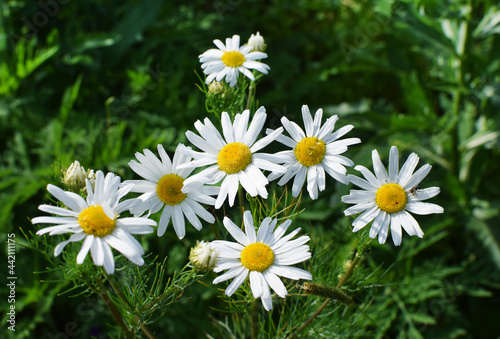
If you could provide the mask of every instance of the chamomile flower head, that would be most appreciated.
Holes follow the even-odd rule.
[[[283,131],[282,127],[257,141],[259,134],[262,129],[266,119],[265,107],[261,107],[257,111],[249,125],[250,112],[246,110],[241,114],[236,114],[233,124],[226,112],[222,112],[222,121],[223,137],[207,117],[203,123],[196,121],[195,126],[201,136],[190,131],[186,132],[188,140],[204,152],[197,152],[190,149],[185,149],[186,153],[193,157],[193,161],[183,164],[179,168],[192,170],[198,167],[209,165],[207,168],[187,179],[183,191],[191,190],[191,184],[197,181],[207,182],[207,184],[214,184],[222,182],[215,204],[216,209],[220,208],[227,198],[232,207],[240,184],[252,196],[259,195],[266,199],[268,194],[265,186],[270,183],[261,170],[267,170],[281,173],[285,173],[285,168],[275,163],[281,158],[272,154],[256,153],[273,141]]]
[[[278,219],[264,218],[256,233],[251,211],[246,211],[243,216],[245,229],[245,233],[228,218],[224,218],[223,223],[227,230],[237,242],[217,240],[211,242],[212,246],[219,251],[219,260],[213,272],[227,271],[215,279],[212,283],[216,284],[230,279],[234,279],[225,290],[226,296],[231,296],[244,282],[249,275],[252,293],[255,298],[261,298],[264,308],[268,311],[272,309],[272,300],[270,288],[281,298],[285,298],[288,292],[285,286],[278,276],[295,280],[303,279],[312,280],[312,274],[300,268],[290,266],[304,261],[312,257],[309,248],[306,244],[309,240],[309,236],[304,236],[291,240],[300,230],[300,227],[284,237],[285,232],[291,224],[291,220],[285,221],[275,229]]]
[[[72,233],[69,239],[60,243],[55,247],[54,255],[58,256],[69,242],[84,241],[77,257],[77,263],[82,264],[90,249],[94,265],[103,266],[108,275],[114,273],[115,265],[111,247],[115,248],[136,265],[144,265],[143,257],[144,251],[140,244],[131,234],[148,234],[154,231],[151,226],[156,226],[156,222],[150,219],[130,217],[120,218],[120,214],[134,204],[135,199],[130,199],[120,202],[120,199],[130,191],[131,185],[120,186],[121,178],[109,172],[105,178],[102,171],[97,171],[95,177],[95,189],[93,189],[90,180],[86,181],[87,196],[86,200],[76,193],[65,191],[56,186],[49,184],[46,188],[52,195],[63,203],[67,208],[58,207],[49,205],[40,205],[39,210],[58,216],[44,216],[33,218],[31,222],[35,224],[46,223],[56,225],[40,229],[36,234],[41,235],[45,234],[54,235]]]
[[[158,236],[163,236],[171,219],[177,236],[181,239],[185,236],[185,217],[198,231],[203,227],[200,218],[209,223],[213,223],[216,219],[200,204],[214,205],[215,199],[210,195],[217,195],[220,187],[206,186],[201,181],[191,181],[191,190],[183,191],[185,179],[189,177],[194,168],[188,168],[180,169],[179,166],[191,160],[190,156],[180,151],[180,147],[186,147],[181,144],[177,146],[172,162],[161,144],[157,146],[160,160],[149,150],[145,149],[143,154],[137,152],[135,155],[138,161],[133,160],[128,163],[131,169],[146,180],[128,180],[124,184],[132,184],[131,192],[144,193],[137,198],[143,203],[133,205],[130,211],[135,215],[140,215],[147,211],[149,215],[162,210],[158,230]]]
[[[285,158],[283,165],[286,169],[286,173],[271,173],[268,178],[271,181],[281,177],[277,184],[284,185],[295,176],[292,187],[292,194],[295,198],[300,194],[303,184],[307,179],[307,189],[312,199],[318,199],[318,191],[323,191],[326,185],[325,172],[337,180],[345,184],[349,183],[344,166],[354,166],[353,162],[341,154],[347,151],[349,145],[357,144],[361,142],[359,138],[338,139],[350,131],[355,126],[347,125],[334,132],[335,124],[338,119],[337,115],[330,117],[321,127],[322,109],[318,109],[313,120],[312,116],[307,105],[303,105],[302,110],[305,132],[295,123],[284,117],[280,120],[290,137],[279,135],[276,140],[293,149],[276,153],[281,158]],[[272,130],[267,130],[267,133],[272,133]]]
[[[224,79],[231,87],[235,86],[240,72],[250,79],[255,80],[254,74],[249,69],[254,69],[262,73],[267,74],[270,67],[267,65],[257,60],[267,58],[267,54],[259,51],[252,51],[252,46],[246,45],[240,46],[240,38],[237,34],[232,37],[226,39],[226,44],[217,39],[214,42],[218,49],[210,49],[199,56],[200,62],[202,63],[201,67],[207,76],[206,83],[210,84],[213,80],[220,81]]]
[[[422,239],[423,233],[418,223],[409,212],[422,215],[445,212],[441,206],[423,201],[436,196],[440,191],[439,187],[420,188],[419,184],[431,170],[431,165],[425,164],[413,174],[420,158],[414,153],[410,155],[399,172],[399,161],[397,148],[392,145],[389,157],[389,172],[386,171],[376,150],[372,152],[373,167],[375,175],[365,167],[359,165],[354,168],[361,172],[365,179],[352,175],[348,175],[351,182],[363,190],[351,190],[350,194],[342,197],[343,203],[356,204],[343,212],[347,216],[364,212],[355,219],[352,225],[354,233],[361,229],[373,220],[369,235],[372,239],[378,235],[378,240],[381,244],[385,243],[390,226],[392,238],[396,246],[401,245],[402,235],[402,228],[411,236],[416,235]]]

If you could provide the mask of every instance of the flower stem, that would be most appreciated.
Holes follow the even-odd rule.
[[[89,285],[92,289],[105,303],[107,307],[111,313],[116,322],[120,327],[123,331],[125,335],[125,338],[129,339],[130,338],[134,338],[134,334],[125,323],[120,312],[109,296],[108,292],[106,288],[100,279],[97,280],[98,288],[97,290],[94,286]]]
[[[259,319],[258,314],[258,310],[259,300],[255,299],[252,304],[251,317],[251,337],[252,339],[256,339],[257,338],[258,328]]]
[[[333,298],[327,298],[320,306],[293,334],[288,337],[288,339],[293,339],[315,319],[323,310],[329,303]],[[346,272],[342,277],[336,287],[336,289],[340,289],[352,274],[354,269],[361,257],[357,251],[355,258],[350,266]]]
[[[134,313],[133,311],[136,309],[124,295],[121,290],[120,288],[112,276],[108,275],[104,270],[103,273],[106,277],[110,283],[113,289],[120,299],[128,308],[130,313]],[[156,338],[154,334],[152,334],[148,328],[141,320],[138,316],[134,314],[134,319],[139,327],[143,332],[149,339],[154,339]]]
[[[244,204],[245,196],[244,198],[245,192],[244,194],[243,188],[240,183],[238,190],[238,196],[240,208],[242,218],[243,217],[244,209]]]
[[[246,106],[245,110],[246,109],[250,109],[251,105],[251,103],[255,94],[255,89],[256,87],[254,82],[252,81],[249,87],[249,91],[248,98]]]

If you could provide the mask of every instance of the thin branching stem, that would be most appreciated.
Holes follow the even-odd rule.
[[[288,337],[288,339],[293,339],[315,319],[323,310],[329,303],[333,298],[327,298],[320,306],[293,334]],[[357,251],[354,259],[352,263],[348,269],[342,277],[336,287],[338,289],[343,286],[348,279],[353,273],[354,269],[361,257]]]
[[[114,291],[118,296],[122,302],[126,305],[131,313],[134,313],[135,309],[135,308],[125,296],[122,292],[120,288],[114,279],[114,277],[109,275],[104,271],[103,272],[103,273],[106,277],[110,283]],[[138,316],[134,315],[134,319],[140,328],[147,337],[151,339],[156,338],[150,331],[147,327],[141,320]]]
[[[89,285],[94,291],[105,303],[107,307],[111,313],[116,322],[120,327],[123,331],[125,335],[125,338],[129,339],[134,338],[134,334],[129,328],[124,321],[120,311],[117,308],[109,296],[108,291],[100,279],[97,279],[98,290]]]

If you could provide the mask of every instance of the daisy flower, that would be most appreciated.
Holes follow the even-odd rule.
[[[143,154],[137,152],[135,155],[138,161],[133,160],[128,163],[133,171],[146,180],[130,180],[123,182],[132,184],[131,192],[143,193],[138,199],[144,203],[136,204],[130,211],[135,215],[140,215],[147,211],[149,216],[163,209],[160,219],[157,234],[163,236],[171,219],[177,236],[181,239],[185,236],[185,217],[198,231],[203,227],[200,218],[209,223],[214,223],[215,219],[200,203],[214,205],[216,199],[210,196],[218,194],[220,187],[204,186],[202,182],[196,181],[191,182],[191,189],[183,192],[184,181],[192,172],[193,168],[178,169],[178,165],[191,161],[191,157],[180,151],[180,147],[186,147],[181,144],[176,148],[172,162],[161,144],[157,145],[160,160],[150,150],[145,149]]]
[[[342,197],[343,202],[355,205],[343,212],[347,216],[363,212],[352,224],[355,233],[373,220],[369,235],[372,239],[377,236],[380,244],[385,243],[390,225],[393,242],[397,246],[401,245],[402,235],[402,227],[411,236],[416,235],[422,239],[423,233],[418,223],[409,212],[421,215],[444,212],[443,208],[438,205],[421,201],[437,196],[440,191],[439,187],[431,187],[423,189],[418,185],[427,175],[432,167],[427,163],[413,174],[420,158],[414,153],[410,155],[399,172],[398,151],[396,147],[392,145],[389,157],[389,173],[385,169],[376,150],[372,152],[373,167],[375,175],[363,166],[358,165],[354,168],[361,172],[365,179],[360,178],[353,175],[348,175],[351,182],[364,190],[351,190],[350,194]]]
[[[262,73],[267,74],[270,67],[267,65],[256,60],[267,58],[267,54],[259,51],[252,51],[252,47],[248,45],[244,45],[240,47],[240,38],[237,34],[232,37],[226,39],[226,44],[216,38],[213,42],[219,49],[210,49],[199,56],[200,62],[202,63],[201,67],[207,76],[206,81],[207,84],[211,83],[213,80],[220,81],[224,78],[227,83],[232,87],[236,84],[239,74],[242,73],[250,79],[255,80],[254,76],[249,69],[254,69]]]
[[[271,181],[281,177],[277,184],[284,185],[295,175],[292,187],[293,198],[298,196],[306,179],[307,181],[307,189],[312,199],[318,199],[318,191],[325,190],[325,172],[337,180],[345,184],[349,183],[344,166],[353,166],[354,164],[351,160],[341,154],[347,151],[349,145],[357,144],[361,142],[359,138],[338,139],[350,131],[354,126],[349,124],[333,132],[338,116],[331,116],[321,127],[322,109],[318,109],[313,120],[307,105],[302,105],[302,115],[305,127],[305,132],[294,122],[289,121],[285,116],[280,120],[291,137],[279,135],[276,140],[293,149],[276,153],[281,157],[285,157],[283,164],[287,170],[285,174],[279,173],[271,173],[268,178]],[[272,129],[266,132],[271,133]]]
[[[251,290],[254,297],[261,298],[264,308],[268,311],[272,309],[272,300],[270,288],[281,298],[285,298],[288,290],[278,276],[295,280],[304,279],[311,280],[313,275],[302,269],[289,266],[305,261],[311,257],[309,246],[304,244],[311,239],[307,236],[302,236],[294,240],[290,240],[300,231],[299,227],[285,237],[284,235],[292,220],[285,221],[273,232],[278,219],[265,218],[262,222],[256,233],[252,216],[250,211],[246,211],[243,216],[245,229],[245,233],[226,216],[223,221],[224,226],[237,242],[217,240],[210,242],[219,252],[219,260],[213,272],[228,271],[216,278],[212,283],[216,284],[234,278],[225,291],[226,296],[231,296],[249,276]]]
[[[222,113],[222,121],[223,137],[207,117],[203,124],[198,120],[194,125],[202,137],[190,131],[186,131],[186,136],[191,143],[204,152],[198,152],[188,149],[184,150],[195,159],[178,167],[192,169],[203,166],[210,165],[209,167],[187,179],[183,191],[190,190],[191,182],[200,181],[210,184],[215,184],[223,180],[215,204],[215,208],[219,209],[227,198],[232,207],[240,184],[252,196],[259,195],[266,199],[268,194],[265,186],[270,183],[261,170],[266,170],[284,173],[286,168],[275,163],[281,158],[273,154],[256,153],[274,140],[283,131],[282,127],[256,142],[257,138],[262,129],[266,119],[265,107],[259,107],[249,126],[249,110],[245,110],[242,114],[236,114],[233,124],[226,111]]]
[[[112,173],[108,173],[105,178],[102,171],[97,171],[95,178],[95,189],[93,189],[90,180],[86,181],[87,196],[86,200],[76,193],[64,191],[56,186],[49,184],[46,188],[52,195],[63,203],[67,208],[58,207],[49,205],[40,205],[39,210],[59,216],[42,216],[31,219],[33,224],[47,223],[56,225],[39,230],[36,234],[41,235],[48,233],[54,235],[72,233],[69,239],[60,243],[55,248],[54,253],[57,257],[68,243],[84,240],[82,246],[77,256],[77,263],[82,264],[90,249],[94,265],[103,266],[108,275],[114,273],[115,265],[113,255],[110,247],[114,248],[123,254],[127,259],[137,265],[144,265],[143,257],[144,251],[140,244],[131,234],[146,234],[154,232],[152,226],[156,226],[156,222],[146,218],[138,218],[132,217],[120,218],[119,214],[133,205],[135,199],[130,199],[120,202],[118,201],[130,191],[131,186],[127,185],[120,188],[120,178]]]

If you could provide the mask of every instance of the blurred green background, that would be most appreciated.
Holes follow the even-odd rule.
[[[151,0],[99,1],[41,0],[37,2],[4,0],[0,5],[0,229],[3,241],[8,233],[16,233],[17,317],[15,338],[106,337],[106,323],[112,321],[101,302],[72,292],[55,296],[72,286],[67,282],[39,282],[62,279],[57,271],[36,274],[49,266],[44,256],[23,246],[26,242],[20,231],[37,231],[28,219],[41,214],[36,206],[49,201],[45,189],[47,183],[59,184],[61,171],[76,159],[86,168],[115,172],[127,180],[134,177],[127,164],[143,148],[155,149],[159,142],[171,153],[179,142],[186,142],[185,131],[194,129],[194,121],[206,117],[203,94],[195,86],[201,71],[197,56],[213,46],[213,39],[224,39],[238,33],[243,43],[258,30],[266,40],[270,73],[258,84],[257,99],[268,111],[267,127],[277,128],[283,115],[301,124],[300,107],[306,103],[313,111],[322,107],[327,115],[339,114],[339,125],[354,124],[349,136],[361,138],[362,144],[351,147],[345,155],[357,163],[371,168],[371,151],[377,148],[385,164],[391,144],[398,146],[403,160],[413,151],[434,167],[422,186],[441,186],[441,194],[432,201],[444,207],[444,215],[417,217],[426,237],[416,240],[404,234],[402,247],[375,244],[350,288],[369,307],[365,317],[335,305],[300,335],[311,338],[340,336],[355,337],[497,338],[500,333],[500,178],[500,114],[500,10],[495,1],[415,1],[349,0],[271,1],[229,0],[180,2]],[[298,221],[305,230],[313,226],[313,276],[318,280],[335,279],[343,262],[331,255],[331,248],[341,250],[356,237],[349,229],[351,219],[344,217],[340,197],[353,187],[327,181],[327,189],[317,201],[304,200]],[[184,292],[189,299],[169,307],[152,328],[164,337],[230,337],[220,328],[226,316],[208,306],[218,293],[199,284]],[[209,229],[199,233],[188,227],[188,236],[180,242],[172,233],[162,238],[149,237],[145,248],[162,259],[168,255],[169,273],[182,267],[195,240],[209,237]],[[6,305],[6,289],[3,283],[1,305]],[[2,306],[2,331],[7,320]],[[373,271],[378,272],[372,280],[365,278]],[[6,258],[7,246],[0,253]]]

